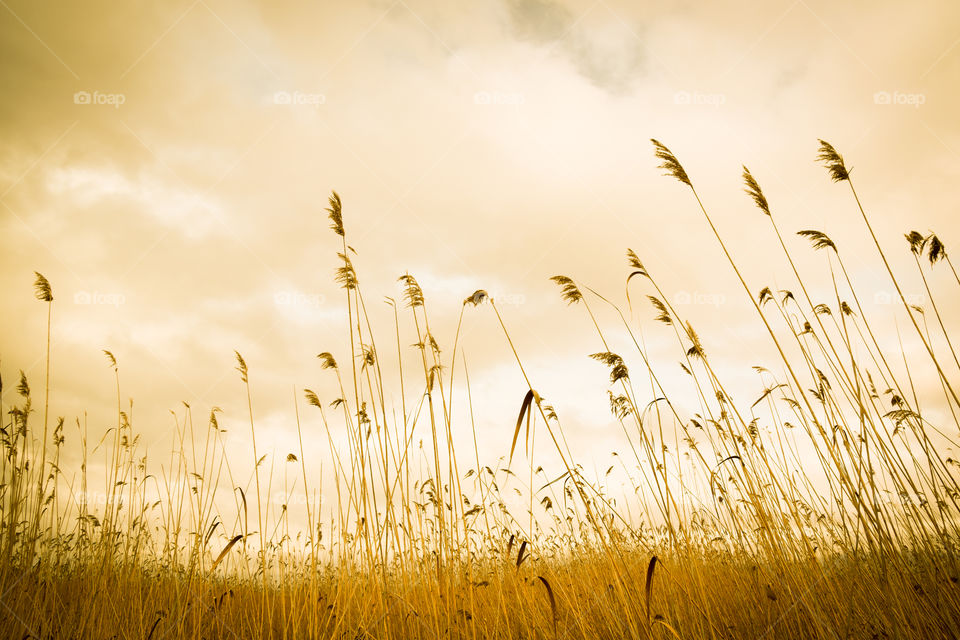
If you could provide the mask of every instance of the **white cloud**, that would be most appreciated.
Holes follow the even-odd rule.
[[[48,173],[46,186],[52,194],[68,198],[81,207],[93,207],[108,201],[130,204],[130,214],[147,216],[167,228],[174,230],[190,239],[197,240],[205,237],[215,230],[223,216],[223,207],[219,200],[194,190],[171,186],[151,176],[141,174],[136,180],[114,170],[92,167],[68,167],[57,167]]]

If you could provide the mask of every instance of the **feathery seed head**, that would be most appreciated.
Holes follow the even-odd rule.
[[[549,279],[561,287],[561,297],[569,304],[573,304],[581,301],[583,297],[581,292],[572,279],[562,275],[555,275]]]
[[[608,390],[611,412],[617,419],[622,420],[626,418],[630,414],[631,408],[629,398],[623,395],[615,395]]]
[[[768,203],[757,181],[752,175],[747,167],[743,165],[743,177],[746,187],[744,190],[753,200],[759,209],[769,216],[771,215]]]
[[[909,245],[911,253],[918,257],[922,255],[927,239],[918,232],[914,230],[904,236]]]
[[[555,421],[558,421],[558,419],[555,408],[551,405],[547,404],[544,404],[543,407],[546,417]]]
[[[810,240],[815,250],[827,248],[831,249],[835,252],[837,252],[836,244],[824,233],[816,230],[802,230],[797,232],[797,234]]]
[[[30,390],[28,382],[23,370],[19,370],[20,378],[19,382],[17,386],[17,392],[23,397],[29,397],[30,393]]]
[[[655,318],[656,321],[661,322],[668,325],[672,324],[672,319],[665,304],[661,300],[651,295],[647,295],[648,298],[659,314]]]
[[[361,345],[363,365],[364,367],[369,366],[373,366],[376,360],[375,348],[371,345]]]
[[[666,172],[664,175],[672,176],[681,182],[692,187],[692,184],[686,172],[673,153],[661,143],[655,139],[651,139],[652,144],[654,145],[656,158],[662,161],[658,168],[662,169]]]
[[[323,369],[337,369],[337,364],[334,358],[330,352],[324,352],[317,355],[317,358],[321,360]]]
[[[463,301],[464,305],[468,304],[472,304],[473,306],[477,306],[483,302],[489,297],[486,291],[481,289],[478,289],[472,294]]]
[[[342,205],[340,197],[335,190],[329,198],[329,207],[326,209],[329,215],[331,222],[331,229],[338,235],[342,237],[345,236],[345,232],[342,217]]]
[[[235,355],[238,363],[236,370],[241,374],[241,378],[244,383],[248,383],[248,369],[244,359],[238,351],[235,351]]]
[[[404,296],[407,302],[407,306],[413,308],[423,306],[425,301],[421,287],[412,275],[406,274],[397,279],[404,286]]]
[[[338,253],[338,256],[344,261],[344,266],[337,269],[335,276],[335,280],[340,284],[342,288],[349,290],[353,290],[357,288],[358,284],[358,280],[351,259],[344,253]]]
[[[697,345],[693,345],[687,350],[686,355],[692,358],[694,357],[703,358],[704,354],[702,347]]]
[[[633,250],[628,248],[626,254],[628,258],[628,262],[630,267],[639,272],[641,272],[640,275],[648,275],[644,266],[637,255]]]
[[[758,298],[758,303],[762,306],[773,299],[773,295],[771,289],[768,287],[764,287],[760,292]]]
[[[846,167],[843,158],[832,145],[821,139],[817,157],[817,161],[822,162],[829,172],[833,181],[838,182],[849,180],[849,171]]]
[[[705,354],[703,347],[698,335],[689,321],[688,321],[685,328],[686,329],[686,333],[692,344],[692,348],[688,349],[687,355],[693,357],[698,357],[703,358]]]
[[[305,389],[304,392],[305,397],[309,405],[317,407],[322,409],[322,405],[316,393],[309,389]]]
[[[36,298],[41,301],[48,302],[53,302],[52,288],[48,280],[41,274],[35,271],[36,278],[34,284]]]
[[[928,253],[928,258],[931,264],[931,265],[946,257],[946,252],[945,247],[941,240],[934,234],[930,234],[928,245],[929,246]]]
[[[610,366],[614,366],[623,362],[621,357],[617,354],[610,352],[600,352],[589,355],[589,357]]]
[[[218,420],[216,414],[222,410],[216,406],[211,409],[209,417],[209,426],[214,429],[219,431],[219,425]]]

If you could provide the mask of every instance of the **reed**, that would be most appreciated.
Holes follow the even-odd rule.
[[[817,158],[833,182],[848,183],[860,221],[924,351],[915,358],[885,339],[891,319],[864,307],[844,251],[823,231],[798,228],[830,273],[824,282],[806,273],[785,239],[791,235],[753,173],[743,167],[743,187],[787,273],[788,290],[751,280],[682,164],[668,147],[654,139],[654,156],[666,174],[689,190],[705,231],[719,246],[774,357],[746,372],[757,378],[756,396],[740,398],[744,384],[716,363],[726,348],[685,316],[654,274],[672,265],[647,263],[629,249],[622,299],[565,274],[551,278],[573,313],[582,313],[596,345],[577,373],[605,378],[612,425],[624,445],[604,473],[578,457],[538,370],[522,357],[525,347],[509,329],[515,319],[481,288],[450,307],[458,317],[448,345],[417,278],[406,272],[385,301],[391,308],[396,347],[380,352],[358,272],[362,256],[347,241],[343,199],[333,191],[327,208],[338,264],[333,280],[343,289],[347,332],[316,357],[320,376],[331,376],[332,396],[295,386],[292,413],[297,445],[276,457],[259,449],[249,367],[239,352],[234,353],[245,395],[250,457],[230,460],[219,407],[211,407],[205,428],[188,405],[173,413],[167,459],[148,456],[131,403],[124,405],[117,357],[105,350],[117,397],[115,425],[93,437],[86,416],[51,418],[52,292],[51,282],[36,272],[34,296],[47,306],[43,412],[37,425],[30,383],[21,370],[13,388],[0,386],[0,605],[0,634],[23,638],[148,638],[265,637],[288,638],[838,638],[960,637],[960,485],[957,481],[958,402],[954,389],[960,369],[947,300],[960,282],[941,237],[910,230],[905,236],[916,273],[895,274],[837,149],[821,140]],[[488,347],[516,368],[524,383],[508,399],[478,397],[470,381],[468,327],[489,333]],[[518,409],[517,419],[494,433],[477,426],[487,406],[505,401]],[[916,388],[923,368],[935,373],[942,394],[933,400]],[[913,306],[902,292],[912,277],[922,284],[927,303]],[[673,345],[674,357],[663,362],[651,356],[646,340]],[[63,469],[62,450],[76,440],[80,469]],[[327,455],[312,460],[306,442],[323,442]],[[481,447],[493,442],[503,455],[483,461]],[[92,477],[87,463],[102,456],[104,476]],[[666,384],[676,360],[684,373],[680,384]],[[953,276],[946,282],[929,274],[943,263]]]

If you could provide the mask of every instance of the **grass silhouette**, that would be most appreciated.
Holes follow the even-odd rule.
[[[706,345],[634,251],[627,250],[626,307],[565,275],[552,277],[564,302],[587,313],[603,348],[588,356],[607,369],[611,412],[629,449],[617,458],[632,487],[625,504],[602,477],[588,478],[567,441],[563,424],[538,387],[494,299],[481,289],[463,299],[453,344],[442,350],[432,332],[424,292],[410,273],[399,277],[401,296],[385,300],[393,308],[396,357],[377,347],[345,226],[342,199],[334,191],[327,208],[341,265],[334,274],[347,306],[346,360],[326,351],[317,356],[323,370],[336,377],[339,397],[324,401],[311,389],[293,392],[299,450],[276,462],[258,452],[252,394],[257,372],[236,352],[237,372],[246,392],[252,460],[229,459],[214,406],[204,428],[196,428],[191,406],[176,414],[169,460],[150,466],[120,392],[121,370],[112,352],[104,351],[117,385],[117,422],[94,448],[107,452],[103,504],[92,504],[86,419],[76,419],[81,469],[61,469],[65,418],[49,431],[52,284],[36,273],[35,296],[48,306],[42,424],[36,424],[31,386],[22,372],[13,390],[0,386],[3,455],[0,473],[0,634],[13,638],[764,638],[960,638],[960,490],[956,478],[957,461],[942,454],[960,431],[954,387],[960,366],[938,298],[957,296],[958,290],[935,291],[925,272],[945,262],[960,283],[941,238],[912,231],[905,236],[937,323],[927,326],[925,309],[909,303],[861,204],[842,155],[821,140],[818,158],[834,182],[845,184],[924,351],[904,358],[904,373],[898,375],[866,314],[839,247],[820,230],[799,231],[830,263],[832,300],[818,301],[784,240],[779,221],[753,173],[743,167],[744,192],[769,222],[799,293],[749,285],[679,159],[656,139],[653,152],[666,174],[688,188],[778,356],[757,371],[765,385],[751,406],[735,402],[711,356],[723,348]],[[470,371],[458,341],[466,313],[488,315],[526,383],[515,392],[519,414],[511,432],[478,434]],[[632,315],[642,312],[673,336],[690,394],[673,398],[663,387],[664,365],[650,359]],[[323,424],[336,500],[327,522],[317,500],[316,461],[305,459],[300,397]],[[290,532],[289,508],[295,496],[283,470],[284,504],[271,507],[276,463],[298,470],[307,530]],[[921,409],[912,372],[930,367],[937,372],[942,405]],[[477,451],[478,438],[502,440],[507,466],[484,464]],[[559,462],[553,477],[532,456],[539,437]],[[383,368],[396,369],[401,405],[389,401]],[[622,326],[603,327],[593,305],[613,308]],[[419,358],[417,370],[404,370],[403,348],[412,341]],[[400,314],[409,314],[415,335],[401,334]],[[469,428],[474,450],[453,446]],[[632,344],[636,353],[615,353],[611,344]],[[927,417],[938,412],[951,420],[937,425]],[[468,399],[453,412],[458,388]]]

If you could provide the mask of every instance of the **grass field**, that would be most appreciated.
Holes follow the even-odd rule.
[[[196,422],[190,408],[177,415],[167,458],[148,457],[120,393],[120,371],[112,353],[104,352],[117,384],[116,425],[89,438],[83,417],[58,417],[49,402],[50,334],[56,287],[36,273],[35,294],[47,313],[46,380],[4,373],[0,507],[0,634],[6,638],[713,638],[960,638],[957,462],[945,452],[960,439],[960,361],[936,301],[960,295],[960,280],[939,237],[910,231],[903,246],[914,257],[918,273],[894,274],[859,199],[845,161],[831,145],[821,141],[818,158],[837,187],[837,215],[855,215],[874,247],[876,266],[890,281],[903,332],[923,346],[909,361],[876,330],[890,320],[865,309],[840,247],[818,230],[786,228],[746,167],[743,185],[757,219],[777,241],[768,259],[788,267],[795,284],[789,292],[746,281],[683,166],[665,145],[652,141],[663,172],[678,184],[676,207],[696,207],[728,260],[705,269],[732,269],[744,291],[729,293],[755,312],[756,326],[780,356],[760,372],[767,384],[754,403],[735,401],[710,359],[723,345],[706,345],[634,251],[627,251],[624,275],[608,289],[625,292],[620,303],[564,275],[552,278],[571,312],[589,315],[601,350],[590,356],[608,369],[610,407],[626,447],[617,453],[632,488],[632,504],[584,471],[552,406],[544,398],[509,331],[510,317],[484,291],[466,292],[460,313],[491,313],[528,386],[516,390],[517,421],[498,434],[478,433],[473,424],[488,400],[474,395],[458,343],[437,345],[421,288],[413,276],[402,275],[394,311],[412,318],[415,336],[381,325],[378,345],[348,244],[350,223],[335,192],[327,210],[342,265],[336,274],[349,315],[339,361],[331,352],[317,356],[341,392],[333,401],[304,389],[300,410],[320,413],[329,455],[322,461],[305,460],[300,412],[296,414],[300,450],[286,455],[283,505],[267,500],[280,486],[272,463],[258,447],[249,365],[236,353],[236,377],[249,399],[249,456],[227,457],[215,408]],[[833,297],[817,300],[783,238],[798,231],[831,268]],[[648,360],[637,318],[672,332],[677,345],[674,362]],[[940,384],[937,407],[920,407],[913,372],[931,370]],[[660,379],[678,358],[689,380],[690,397],[668,397]],[[502,441],[505,461],[479,460],[477,439]],[[911,305],[899,279],[922,279],[927,305]],[[535,440],[550,445],[550,472],[525,453]],[[613,335],[634,345],[633,368],[608,346]],[[402,407],[385,400],[386,369],[399,382]],[[943,291],[929,285],[931,268],[952,273]],[[66,446],[84,462],[77,470],[59,465]],[[105,477],[88,474],[87,459],[107,459]],[[405,368],[401,351],[413,343],[420,366]],[[320,465],[332,473],[334,486],[317,486]],[[604,327],[598,308],[623,320]],[[95,485],[103,491],[100,504],[87,501]],[[454,391],[470,400],[454,410]]]

